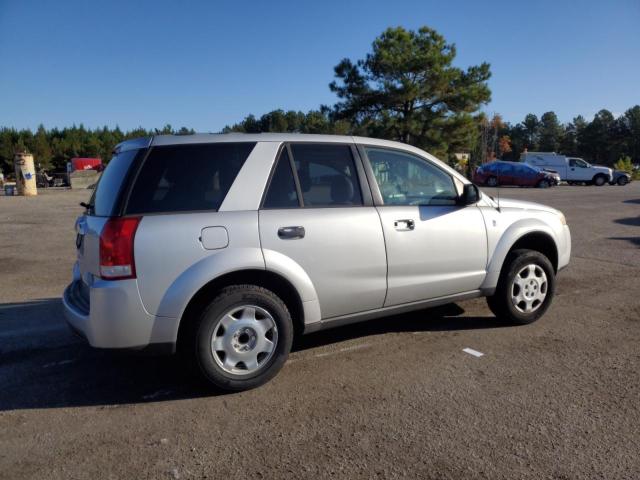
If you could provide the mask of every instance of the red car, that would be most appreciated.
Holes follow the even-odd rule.
[[[526,186],[546,188],[557,184],[557,180],[552,173],[536,168],[524,163],[520,163],[503,161],[494,161],[480,166],[476,170],[473,176],[473,182],[479,185],[486,185],[492,187],[500,185]]]

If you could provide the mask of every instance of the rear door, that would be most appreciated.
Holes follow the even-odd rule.
[[[385,306],[389,306],[441,297],[475,290],[479,288],[486,274],[487,254],[487,243],[485,225],[480,209],[474,205],[462,206],[457,204],[458,189],[452,176],[435,164],[419,156],[400,150],[364,146],[362,150],[368,159],[367,167],[375,182],[373,195],[382,222],[386,245],[388,264],[388,289]]]
[[[324,144],[296,143],[283,146],[276,164],[259,213],[260,237],[267,269],[274,263],[280,261],[294,261],[308,275],[316,290],[323,318],[329,318],[383,307],[387,287],[386,280],[387,266],[384,240],[379,216],[372,202],[361,162],[353,145],[328,143]]]
[[[500,185],[519,185],[519,180],[517,177],[515,169],[513,165],[508,163],[498,163],[498,181]]]

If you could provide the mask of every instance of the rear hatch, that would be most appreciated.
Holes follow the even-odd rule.
[[[88,295],[88,287],[93,283],[93,278],[100,275],[100,235],[109,218],[119,216],[122,210],[123,198],[127,190],[127,186],[131,181],[137,164],[146,151],[146,147],[141,149],[141,141],[144,140],[144,147],[149,144],[149,139],[144,139],[122,143],[116,149],[114,155],[104,171],[88,204],[84,213],[77,218],[75,226],[76,233],[77,265],[78,272],[82,280],[81,290]]]

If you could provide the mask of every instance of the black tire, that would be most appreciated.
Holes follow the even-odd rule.
[[[549,181],[545,179],[543,179],[539,181],[537,185],[538,188],[549,188],[551,185]]]
[[[593,184],[597,186],[602,186],[606,184],[607,183],[607,179],[604,175],[598,174],[593,179]]]
[[[291,316],[286,305],[279,297],[269,290],[255,285],[234,285],[222,289],[203,311],[200,317],[190,328],[187,354],[207,381],[219,389],[229,391],[240,391],[255,388],[272,379],[279,371],[285,363],[291,348],[293,337],[293,328]],[[271,357],[253,373],[242,375],[238,375],[225,371],[214,358],[215,353],[212,348],[213,335],[226,313],[237,307],[241,307],[246,305],[256,306],[268,312],[274,320],[277,330],[277,339]]]
[[[555,291],[555,272],[548,258],[539,252],[526,249],[518,249],[509,253],[502,268],[495,294],[487,298],[487,303],[491,311],[499,318],[513,324],[523,325],[532,323],[541,317],[551,304]],[[523,268],[531,264],[539,266],[545,273],[547,282],[545,298],[537,308],[530,313],[526,313],[518,309],[511,300],[514,279]]]
[[[498,181],[496,176],[489,176],[485,182],[485,184],[489,187],[497,187],[498,185]]]
[[[628,180],[626,176],[620,176],[617,180],[617,185],[621,186],[625,186],[628,182]]]

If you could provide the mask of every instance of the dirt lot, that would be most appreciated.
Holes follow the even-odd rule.
[[[549,312],[533,326],[513,327],[495,321],[482,299],[305,336],[278,377],[262,388],[239,394],[215,396],[184,376],[174,359],[110,354],[89,349],[65,328],[59,297],[68,280],[75,252],[73,221],[89,191],[48,193],[32,199],[0,197],[0,478],[270,478],[559,478],[639,478],[640,467],[640,181],[625,187],[560,187],[548,190],[502,188],[500,195],[544,202],[565,211],[573,236],[572,264],[559,275],[558,294]],[[461,351],[466,346],[485,353],[479,359]]]

